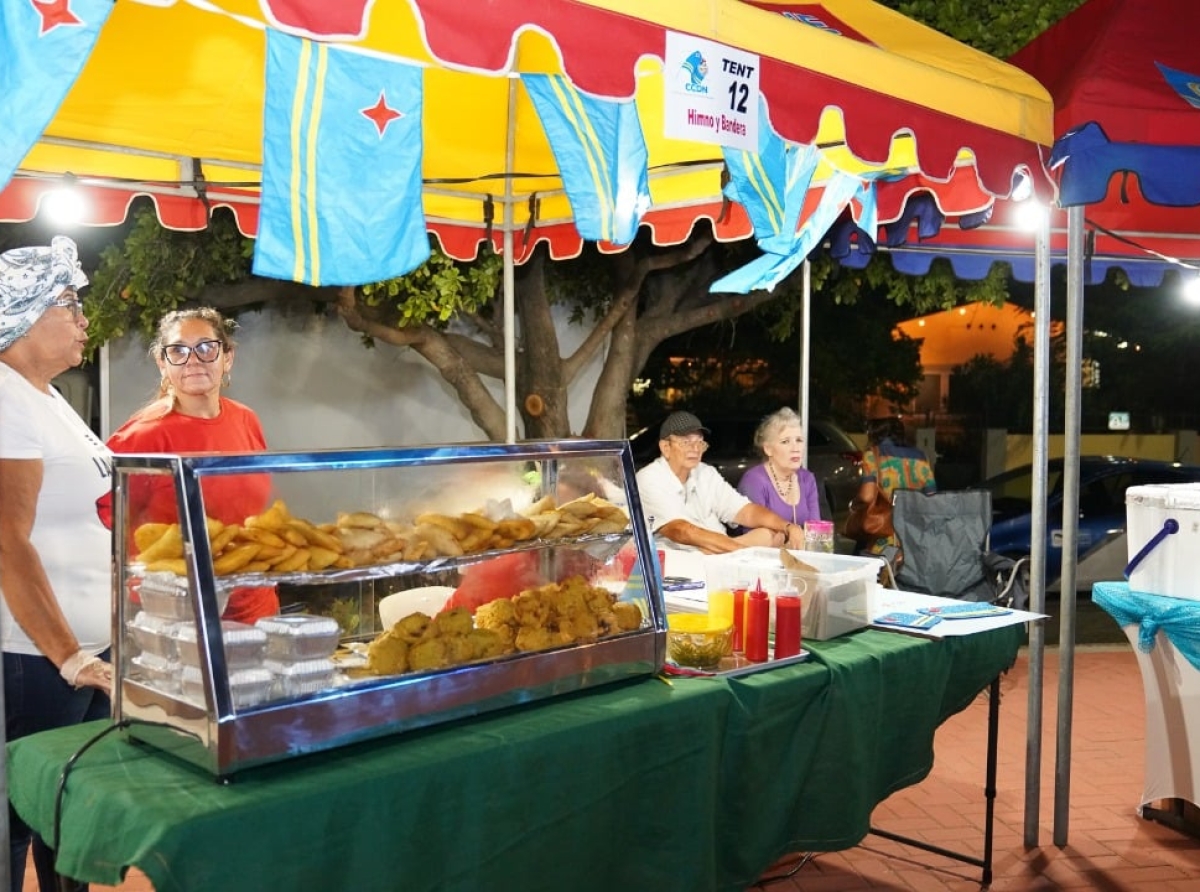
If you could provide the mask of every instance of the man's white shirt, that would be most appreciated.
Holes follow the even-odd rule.
[[[751,501],[728,483],[714,467],[701,462],[682,483],[672,470],[665,458],[661,457],[637,472],[637,482],[644,515],[653,532],[673,520],[683,520],[717,533],[727,534],[725,524],[733,524],[737,513]],[[680,548],[689,547],[661,539],[659,544]]]

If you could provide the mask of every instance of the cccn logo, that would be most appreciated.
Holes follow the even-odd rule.
[[[685,79],[683,85],[686,92],[708,94],[708,89],[705,80],[710,67],[700,51],[696,50],[685,59],[681,66]]]

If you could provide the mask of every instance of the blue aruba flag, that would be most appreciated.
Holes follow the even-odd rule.
[[[635,237],[640,220],[650,205],[647,168],[648,151],[634,102],[602,99],[582,93],[562,75],[523,75],[522,80],[532,100],[558,165],[579,234],[587,240],[627,244]]]
[[[820,159],[816,147],[786,142],[769,126],[765,104],[760,103],[759,149],[754,152],[723,147],[723,153],[730,179],[725,188],[726,197],[743,205],[752,224],[757,242],[764,251],[786,254],[791,248],[807,192]]]
[[[826,182],[817,208],[802,222],[804,203],[820,161],[816,147],[786,142],[766,123],[759,126],[759,146],[756,152],[725,148],[723,152],[730,178],[725,191],[727,197],[743,205],[753,225],[757,244],[765,254],[710,285],[710,292],[748,293],[755,290],[771,290],[798,266],[829,229],[852,200],[859,199],[860,226],[872,234],[878,227],[874,186],[858,177],[835,170]],[[759,121],[767,122],[765,104]]]
[[[8,183],[16,169],[47,127],[82,69],[113,6],[112,0],[0,0],[0,122],[0,189]]]
[[[262,184],[259,229],[254,251],[253,272],[260,275],[317,285],[359,285],[404,275],[424,263],[430,252],[422,205],[422,71],[417,67],[287,35],[268,29]]]

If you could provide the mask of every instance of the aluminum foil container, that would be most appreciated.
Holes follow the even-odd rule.
[[[228,676],[231,699],[234,709],[254,706],[271,698],[273,682],[273,675],[262,666],[231,671]],[[202,705],[205,701],[204,685],[199,666],[182,666],[181,683],[182,694],[189,699]]]
[[[271,672],[274,678],[273,695],[280,698],[299,696],[316,692],[333,686],[334,682],[335,665],[328,657],[317,659],[295,660],[286,661],[270,660],[264,661],[264,668]]]
[[[265,658],[267,634],[255,626],[234,621],[221,621],[221,635],[224,646],[226,665],[230,670],[260,666]],[[175,634],[179,660],[186,665],[200,666],[200,658],[195,624],[178,624]]]
[[[170,659],[151,653],[144,653],[133,657],[130,661],[133,667],[134,676],[161,691],[168,693],[176,693],[180,691],[181,679],[181,664],[176,660]]]
[[[189,591],[189,581],[187,577],[164,571],[145,572],[136,587],[142,608],[146,613],[176,620],[189,620],[194,618]],[[232,589],[225,587],[219,587],[216,593],[218,610],[223,612],[228,602]]]
[[[255,625],[266,634],[266,660],[291,661],[329,658],[337,648],[341,633],[338,623],[332,618],[302,614],[290,614],[259,619]]]
[[[175,634],[180,625],[178,621],[140,611],[127,624],[127,628],[143,654],[151,654],[169,661],[178,659]]]

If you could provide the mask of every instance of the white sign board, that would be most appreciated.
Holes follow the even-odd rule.
[[[664,117],[665,133],[669,137],[716,144],[749,151],[758,150],[760,56],[696,37],[669,31],[666,36],[666,58],[664,62],[665,111]]]
[[[1130,416],[1128,412],[1109,412],[1108,429],[1114,431],[1128,431],[1130,428]]]

